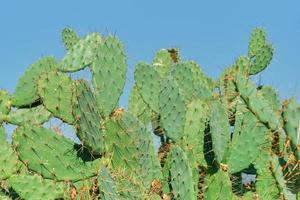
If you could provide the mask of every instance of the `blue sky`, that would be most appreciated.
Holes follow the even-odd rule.
[[[224,68],[232,64],[237,57],[247,53],[249,35],[252,29],[258,26],[265,28],[268,33],[269,39],[275,47],[274,59],[269,67],[261,76],[261,83],[271,85],[278,89],[282,98],[300,94],[300,1],[272,1],[268,0],[262,1],[257,0],[247,1],[204,1],[196,0],[192,1],[160,0],[145,1],[139,0],[116,1],[112,0],[108,1],[93,0],[85,1],[56,0],[48,1],[10,1],[2,1],[0,5],[0,23],[1,27],[0,36],[0,87],[13,92],[19,78],[28,66],[42,56],[53,55],[61,59],[65,52],[59,35],[64,26],[70,26],[81,35],[94,31],[98,31],[105,35],[111,33],[116,34],[125,44],[129,69],[128,83],[125,92],[127,94],[133,79],[134,64],[142,60],[150,62],[156,50],[163,48],[175,47],[180,49],[182,58],[196,60],[207,74],[216,78]],[[127,96],[123,95],[121,104],[125,104]]]

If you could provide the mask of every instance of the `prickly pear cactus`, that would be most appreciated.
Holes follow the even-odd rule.
[[[213,200],[217,199],[232,200],[257,199],[261,200],[278,199],[299,200],[300,176],[299,154],[300,136],[300,105],[295,97],[282,102],[276,90],[269,86],[257,86],[250,77],[263,71],[271,62],[274,51],[272,46],[267,40],[266,32],[258,27],[250,35],[248,54],[241,56],[223,72],[217,80],[207,77],[196,62],[181,60],[178,49],[161,49],[155,54],[152,63],[140,62],[135,65],[133,86],[131,90],[127,109],[119,107],[119,100],[125,86],[127,69],[125,50],[121,41],[116,37],[111,35],[105,36],[98,33],[92,33],[80,38],[76,32],[66,27],[61,34],[66,53],[60,61],[49,55],[40,59],[29,67],[21,78],[13,95],[5,90],[0,90],[0,199],[52,199],[83,200],[87,199],[122,200]],[[91,74],[92,80],[75,80],[73,74],[87,68]],[[12,137],[5,132],[14,129]],[[70,137],[72,130],[75,136]]]

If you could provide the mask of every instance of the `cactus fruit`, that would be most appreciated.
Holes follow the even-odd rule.
[[[55,57],[44,57],[32,64],[19,81],[16,91],[11,95],[5,90],[0,90],[0,199],[54,199],[157,200],[212,200],[216,199],[233,200],[257,199],[262,200],[277,199],[298,200],[300,193],[299,141],[300,135],[300,103],[294,98],[281,102],[278,93],[269,86],[258,86],[251,81],[251,76],[257,74],[266,68],[271,61],[274,49],[266,40],[266,33],[261,29],[256,29],[251,33],[248,51],[248,55],[238,57],[235,62],[226,69],[216,81],[208,77],[196,62],[181,60],[178,49],[161,49],[155,55],[151,63],[140,62],[135,65],[133,86],[130,92],[128,110],[118,107],[126,80],[127,67],[124,47],[120,40],[114,36],[103,36],[98,33],[92,33],[80,38],[71,28],[65,28],[62,33],[66,54],[57,64]],[[75,133],[78,138],[71,140],[63,135],[69,131],[51,130],[53,121],[58,121],[63,127],[67,124]],[[72,73],[87,68],[92,77],[91,81],[73,79]],[[12,129],[16,125],[11,144],[5,133]]]

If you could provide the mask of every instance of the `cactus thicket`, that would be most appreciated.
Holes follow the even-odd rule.
[[[300,187],[300,104],[295,97],[282,102],[275,89],[269,86],[258,86],[251,80],[251,76],[260,73],[270,64],[274,51],[263,29],[257,28],[251,33],[248,53],[240,57],[222,73],[218,79],[209,78],[195,61],[181,60],[178,49],[161,49],[155,54],[152,63],[140,62],[135,65],[134,82],[129,95],[128,109],[119,107],[119,100],[125,85],[127,69],[125,48],[117,37],[111,35],[105,36],[94,32],[81,37],[69,27],[62,30],[62,39],[67,53],[59,61],[50,56],[43,57],[29,67],[20,79],[15,91],[11,94],[5,90],[0,90],[0,199],[62,199],[145,200],[195,200],[199,199],[214,200],[218,199],[231,200],[255,199],[264,200],[282,199],[291,200],[300,199],[299,191]],[[60,120],[61,125],[68,124],[76,133],[78,140],[71,140],[55,127],[50,128],[52,118]],[[91,74],[91,81],[74,79],[72,74],[87,68]],[[6,134],[8,125],[16,126],[10,143]],[[252,181],[246,180],[251,176],[256,176]]]

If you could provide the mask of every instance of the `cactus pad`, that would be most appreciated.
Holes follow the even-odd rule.
[[[194,186],[195,182],[193,182],[192,172],[190,166],[189,166],[187,157],[184,151],[179,147],[174,146],[171,150],[168,156],[170,157],[172,164],[170,168],[170,182],[172,189],[172,193],[174,197],[174,199],[183,199],[196,200],[197,198],[197,194],[194,189]]]
[[[159,99],[160,83],[161,79],[160,75],[151,65],[143,63],[138,63],[135,68],[135,78],[136,84],[144,101],[149,105],[151,109],[157,113],[159,112]]]
[[[17,156],[9,144],[7,143],[5,135],[4,129],[1,125],[0,127],[0,164],[1,162],[0,169],[0,181],[1,179],[3,180],[8,178],[17,172],[21,165],[21,164],[19,161]]]
[[[19,107],[29,105],[33,103],[39,99],[38,91],[37,86],[37,81],[39,80],[39,76],[43,74],[56,67],[56,61],[54,57],[43,57],[29,67],[24,74],[20,79],[15,91],[13,95],[12,96],[12,102],[13,106]]]
[[[112,200],[119,199],[120,197],[117,191],[117,188],[115,183],[108,169],[104,167],[102,167],[99,173],[98,179],[98,183],[100,192],[100,198],[104,200]]]
[[[76,81],[77,103],[74,107],[75,115],[76,122],[77,134],[79,138],[86,147],[90,150],[92,154],[102,154],[104,151],[104,137],[101,125],[100,113],[97,106],[95,98],[87,82],[83,80]]]
[[[96,101],[97,99],[98,106],[103,117],[106,117],[110,115],[114,108],[118,105],[118,101],[124,87],[126,79],[126,59],[123,46],[121,42],[116,38],[112,36],[108,36],[107,38],[103,39],[103,41],[98,47],[95,53],[96,55],[95,60],[91,66],[90,66],[92,74],[92,80],[95,91]]]
[[[95,58],[95,54],[96,50],[101,43],[102,39],[100,35],[96,33],[91,33],[84,38],[75,43],[69,50],[65,56],[61,61],[58,66],[58,69],[64,72],[75,72],[83,69],[88,66],[93,62]]]
[[[184,125],[186,120],[186,110],[184,101],[180,92],[177,83],[171,78],[173,77],[167,77],[162,83],[161,88],[159,105],[160,109],[161,121],[163,127],[166,131],[166,135],[170,138],[175,141],[179,140],[182,137],[184,129]]]
[[[210,121],[210,126],[212,141],[213,148],[216,156],[216,159],[219,164],[223,161],[225,153],[227,150],[229,145],[230,139],[230,128],[226,110],[224,106],[221,102],[217,101],[216,101],[212,103],[212,113]]]
[[[9,113],[6,118],[7,118],[6,121],[12,124],[17,125],[35,124],[37,125],[42,124],[46,122],[50,119],[52,115],[43,105],[39,105],[39,106],[31,108],[27,108],[19,109],[15,111]]]
[[[42,75],[38,83],[38,92],[42,99],[44,106],[55,116],[70,124],[74,123],[73,110],[73,106],[76,101],[75,88],[73,81],[70,77],[60,72],[54,70],[49,72]]]
[[[8,181],[10,185],[18,194],[22,199],[46,199],[53,200],[66,197],[68,196],[67,186],[65,183],[61,182],[56,182],[52,180],[47,179],[43,179],[41,176],[35,175],[15,175],[11,177],[10,177]]]
[[[71,28],[67,27],[65,28],[64,28],[61,34],[63,42],[65,47],[68,51],[72,49],[72,48],[80,39],[76,32],[74,32]]]
[[[13,136],[13,144],[17,151],[21,160],[32,170],[42,175],[43,177],[61,181],[64,180],[72,180],[76,181],[94,175],[90,168],[77,156],[78,153],[74,147],[75,144],[68,139],[63,136],[59,135],[48,129],[42,127],[36,126],[25,126],[17,128]]]

